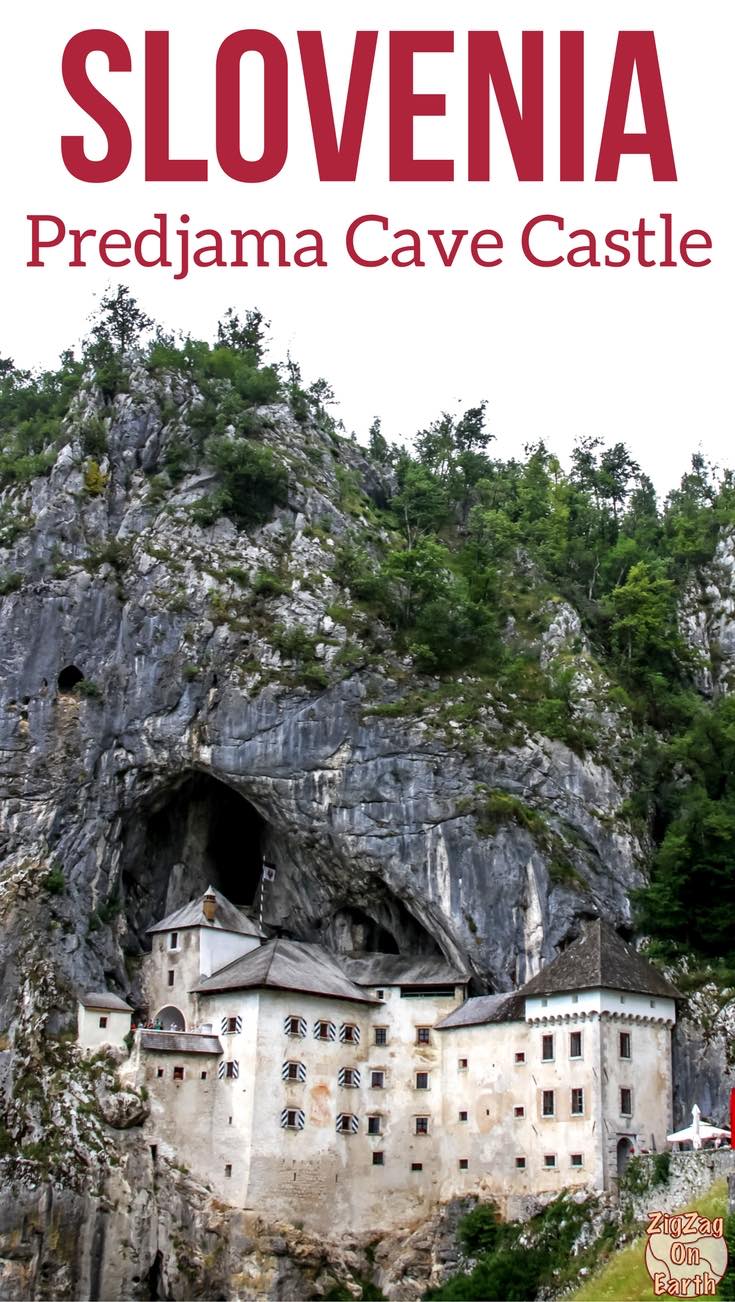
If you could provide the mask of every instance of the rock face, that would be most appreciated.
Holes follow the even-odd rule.
[[[472,969],[480,989],[506,990],[528,978],[574,934],[579,918],[599,912],[619,925],[630,921],[630,892],[641,884],[645,850],[623,817],[630,784],[624,753],[625,720],[596,703],[601,676],[571,607],[550,608],[541,653],[543,666],[573,662],[580,714],[597,728],[601,743],[593,757],[517,728],[510,739],[494,701],[481,702],[473,722],[438,697],[419,717],[400,705],[412,688],[410,666],[394,656],[389,635],[354,605],[339,576],[344,545],[371,547],[370,498],[379,502],[385,486],[356,445],[297,422],[286,408],[260,409],[260,436],[289,467],[289,501],[268,523],[245,533],[225,518],[202,528],[190,509],[213,485],[206,469],[161,494],[153,474],[167,445],[180,436],[195,398],[183,385],[139,372],[109,413],[94,392],[83,392],[67,421],[68,440],[49,476],[3,494],[3,519],[16,521],[0,552],[0,575],[11,576],[0,599],[0,835],[0,1059],[12,1143],[37,1142],[51,1121],[25,1081],[45,1063],[74,1104],[74,1055],[68,1048],[49,1065],[49,1044],[65,1045],[81,991],[106,988],[140,1001],[137,968],[147,926],[212,882],[237,903],[254,904],[263,855],[279,868],[264,900],[264,922],[288,935],[350,948],[357,935],[373,934],[390,947],[442,952]],[[130,1132],[123,1192],[48,1189],[37,1237],[23,1238],[25,1196],[1,1202],[7,1243],[5,1296],[186,1296],[186,1269],[161,1284],[171,1259],[150,1237],[164,1206]],[[141,1099],[97,1092],[97,1146],[115,1148],[143,1116]],[[517,797],[542,815],[547,831],[541,837],[520,820],[482,821],[486,795],[497,790]],[[148,1243],[134,1274],[94,1276],[111,1243]],[[57,1223],[62,1237],[82,1223],[75,1257],[52,1267],[37,1242]],[[108,455],[88,475],[79,434],[93,417],[106,420]],[[280,1267],[263,1266],[261,1284],[232,1285],[224,1296],[290,1296]],[[198,1252],[218,1252],[218,1232],[191,1221]],[[144,1229],[134,1229],[141,1199],[149,1203]],[[177,1190],[182,1226],[190,1190]]]

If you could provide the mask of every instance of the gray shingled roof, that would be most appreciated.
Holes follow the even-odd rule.
[[[107,992],[91,992],[80,997],[81,1004],[86,1008],[110,1011],[122,1011],[131,1013],[133,1010],[129,1004],[118,996]]]
[[[524,1020],[524,1000],[517,991],[508,993],[485,995],[470,998],[437,1024],[435,1030],[467,1026],[518,1020]]]
[[[235,960],[196,985],[193,990],[204,995],[226,990],[257,988],[274,988],[328,996],[335,998],[361,1002],[376,1003],[346,976],[337,959],[318,945],[277,938]]]
[[[203,914],[203,903],[204,895],[190,902],[147,929],[147,934],[198,927],[205,927],[263,938],[263,933],[256,924],[219,892],[211,887],[205,894],[214,894],[217,906],[214,921],[209,923]]]
[[[141,1030],[140,1035],[140,1044],[142,1049],[151,1051],[219,1055],[223,1052],[219,1038],[215,1035],[200,1033],[169,1032],[150,1030]]]
[[[664,976],[622,939],[609,924],[600,919],[586,923],[581,936],[520,989],[523,997],[543,995],[595,988],[622,990],[671,998],[682,998],[681,994]]]
[[[447,986],[467,983],[467,974],[453,968],[443,957],[407,956],[377,953],[358,957],[345,957],[340,959],[341,964],[349,977],[359,986]]]

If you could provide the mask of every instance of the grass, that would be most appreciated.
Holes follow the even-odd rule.
[[[584,1283],[580,1289],[566,1295],[566,1302],[647,1302],[654,1297],[652,1282],[644,1263],[646,1239],[644,1235],[612,1256],[602,1271]],[[726,1181],[722,1179],[714,1183],[708,1191],[687,1205],[684,1210],[696,1210],[709,1217],[725,1215],[727,1210],[727,1196]]]

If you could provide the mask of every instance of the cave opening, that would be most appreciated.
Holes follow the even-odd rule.
[[[189,773],[164,790],[127,821],[123,834],[122,883],[129,929],[142,944],[146,928],[205,892],[210,884],[237,906],[246,907],[253,905],[260,880],[265,822],[253,805],[232,788],[207,774]]]
[[[76,686],[84,680],[84,674],[75,664],[66,665],[60,672],[57,681],[58,691],[63,694],[67,694],[73,691]]]
[[[440,956],[442,951],[433,936],[392,892],[382,883],[369,906],[363,907],[343,902],[322,925],[320,941],[335,953],[356,955],[372,953],[425,955]]]

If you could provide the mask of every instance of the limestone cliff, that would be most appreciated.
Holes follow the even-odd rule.
[[[469,672],[448,683],[422,675],[394,649],[389,631],[353,598],[344,580],[344,544],[370,551],[386,528],[375,511],[387,495],[386,472],[356,445],[275,405],[256,411],[258,441],[275,450],[288,473],[287,496],[263,525],[242,529],[225,516],[210,524],[196,507],[217,483],[208,467],[163,484],[158,470],[169,451],[184,444],[199,400],[191,384],[140,368],[111,403],[90,385],[74,399],[51,472],[3,492],[0,540],[1,741],[0,1036],[5,1122],[0,1137],[11,1195],[0,1201],[0,1296],[208,1296],[288,1296],[293,1283],[274,1244],[262,1248],[259,1280],[241,1275],[243,1243],[272,1232],[230,1219],[169,1170],[165,1197],[135,1136],[135,1098],[108,1120],[97,1082],[84,1077],[71,1042],[77,993],[105,987],[139,1001],[138,971],[146,927],[212,882],[240,904],[254,902],[262,854],[279,869],[264,902],[264,923],[284,934],[349,950],[355,942],[445,954],[470,966],[479,989],[507,990],[531,976],[591,913],[628,925],[631,892],[645,880],[646,836],[629,821],[631,721],[605,689],[605,676],[570,605],[540,596],[536,647],[542,664],[571,674],[577,716],[596,736],[586,751],[531,731],[514,715],[513,700],[488,696]],[[364,1272],[362,1258],[329,1270],[316,1256],[307,1279],[314,1296]],[[687,617],[694,638],[711,637],[712,613],[704,617],[693,592]],[[90,428],[103,429],[106,452],[93,461],[84,451]],[[176,1235],[194,1242],[190,1277]],[[716,617],[726,621],[734,600],[730,585]],[[228,1270],[213,1271],[221,1251]]]

